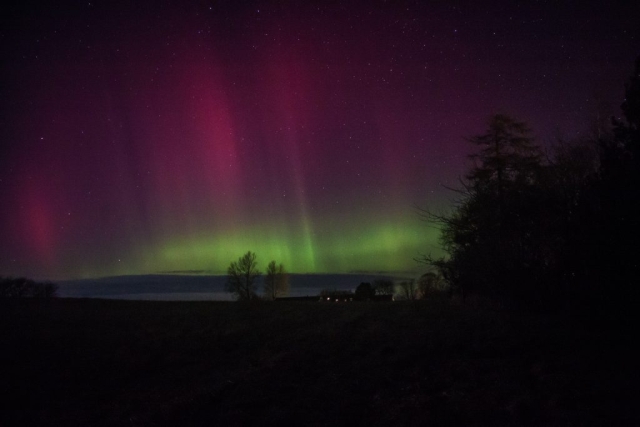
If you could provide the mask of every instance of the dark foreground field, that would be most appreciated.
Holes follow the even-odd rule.
[[[248,304],[216,302],[146,302],[64,299],[48,301],[0,301],[1,378],[2,406],[0,425],[253,425],[257,424],[308,425],[364,424],[395,425],[638,425],[640,418],[635,407],[638,396],[635,362],[629,353],[630,337],[574,324],[556,317],[431,303],[415,306],[408,303],[323,303],[287,302]]]

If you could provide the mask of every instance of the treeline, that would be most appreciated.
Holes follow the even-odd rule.
[[[434,267],[453,289],[464,296],[471,293],[508,298],[525,304],[546,307],[575,304],[608,310],[637,300],[636,284],[640,265],[635,250],[640,241],[640,56],[633,75],[626,86],[625,100],[622,105],[623,119],[612,118],[610,126],[580,140],[559,142],[548,152],[543,152],[535,142],[526,124],[506,115],[496,115],[491,118],[486,132],[469,140],[477,149],[471,157],[473,165],[461,181],[453,211],[444,215],[428,209],[420,210],[425,220],[438,223],[441,229],[441,245],[447,255],[439,259],[427,256],[420,260]]]
[[[0,277],[0,297],[7,298],[19,298],[23,297],[40,298],[51,298],[57,296],[57,285],[50,282],[41,283],[25,278]]]

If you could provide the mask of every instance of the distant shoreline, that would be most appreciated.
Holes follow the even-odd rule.
[[[129,300],[190,301],[229,301],[234,299],[225,289],[227,279],[225,275],[203,275],[154,274],[150,275],[136,275],[116,276],[90,279],[67,280],[58,282],[58,296],[62,298],[95,298]],[[362,282],[372,282],[377,279],[385,278],[395,280],[404,278],[393,275],[363,274],[350,273],[346,274],[290,274],[290,292],[288,296],[295,297],[316,296],[324,289],[353,291]],[[262,294],[262,278],[258,283],[258,293]]]

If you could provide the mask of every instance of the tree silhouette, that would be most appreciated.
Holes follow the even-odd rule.
[[[267,299],[274,300],[278,297],[286,295],[289,291],[289,277],[282,263],[277,266],[276,261],[272,261],[268,264],[265,276],[265,296]]]
[[[519,182],[527,182],[535,179],[535,174],[540,168],[541,155],[539,149],[534,143],[530,135],[531,131],[524,122],[520,122],[506,115],[498,114],[490,119],[488,129],[485,133],[471,138],[470,142],[480,147],[478,152],[469,156],[477,163],[467,176],[469,183],[478,191],[490,190],[495,194],[500,222],[504,216],[505,192],[509,190],[506,187]]]
[[[640,276],[640,265],[633,249],[640,240],[640,87],[640,58],[637,58],[632,76],[626,86],[625,99],[621,106],[625,119],[613,119],[611,130],[601,129],[593,136],[582,140],[556,144],[544,161],[525,124],[504,115],[493,116],[485,133],[469,139],[479,150],[470,157],[475,163],[456,190],[459,199],[449,214],[437,214],[427,209],[419,210],[424,220],[437,223],[441,230],[441,244],[448,256],[438,259],[426,256],[418,260],[435,267],[447,282],[464,297],[468,291],[510,298],[540,307],[573,305],[621,319],[622,306],[627,313],[635,312],[636,290],[633,278]]]
[[[255,281],[262,273],[257,269],[256,254],[249,251],[236,261],[231,262],[227,271],[228,275],[227,282],[227,291],[234,294],[238,300],[246,301],[257,298],[255,290]]]
[[[612,132],[601,136],[597,141],[599,166],[596,177],[587,184],[574,210],[576,214],[569,225],[570,233],[568,243],[566,276],[573,289],[581,289],[577,297],[585,304],[609,316],[615,313],[615,317],[619,316],[624,307],[628,312],[636,311],[632,301],[638,302],[637,291],[632,278],[639,277],[640,267],[635,252],[629,248],[636,247],[640,238],[640,196],[638,192],[640,185],[640,57],[637,57],[632,75],[626,85],[625,98],[621,106],[624,115],[624,119],[612,119]]]
[[[534,247],[537,243],[532,237],[540,225],[538,218],[543,206],[542,197],[538,187],[542,174],[541,154],[525,124],[505,115],[496,115],[491,118],[486,132],[468,140],[480,150],[470,156],[475,164],[462,182],[462,188],[455,190],[459,196],[456,207],[450,215],[438,215],[423,209],[422,214],[425,219],[439,223],[441,230],[441,243],[449,257],[437,260],[427,257],[424,261],[436,267],[444,279],[465,295],[468,290],[492,294],[518,293],[537,278],[529,270],[539,263],[540,252]],[[518,282],[520,289],[513,287]]]
[[[420,299],[424,299],[441,294],[444,292],[443,279],[439,273],[431,272],[427,272],[420,277],[418,281],[418,291]]]
[[[361,301],[368,301],[373,299],[375,292],[373,288],[369,282],[361,282],[358,286],[355,291],[355,299]]]
[[[410,280],[404,281],[399,284],[399,294],[401,298],[414,301],[418,298],[418,288],[415,281],[412,279]]]

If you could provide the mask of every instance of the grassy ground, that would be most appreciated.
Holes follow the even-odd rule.
[[[1,383],[3,404],[0,425],[248,425],[261,424],[314,425],[359,424],[392,425],[639,425],[640,419],[634,407],[638,394],[635,361],[629,353],[631,338],[577,325],[553,316],[484,309],[441,303],[327,303],[289,302],[247,304],[216,302],[146,302],[62,299],[49,301],[0,301]]]

